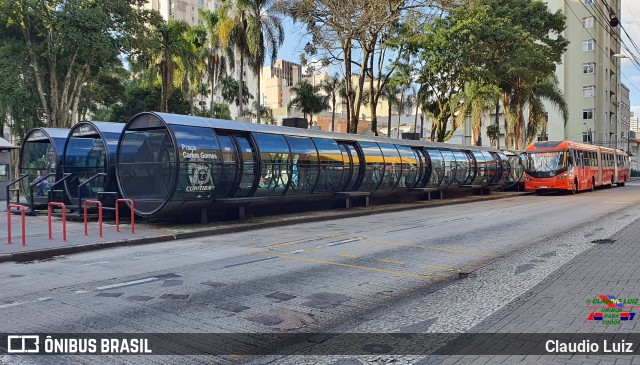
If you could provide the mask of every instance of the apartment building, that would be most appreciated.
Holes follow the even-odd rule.
[[[196,25],[201,24],[198,13],[202,9],[210,2],[215,2],[210,0],[149,0],[143,7],[146,9],[155,10],[159,12],[163,19],[167,20],[172,19],[184,21],[191,25]]]
[[[561,140],[565,139],[582,142],[587,142],[609,147],[621,147],[622,139],[628,136],[628,89],[621,84],[621,59],[619,34],[620,30],[614,21],[620,18],[621,0],[550,0],[546,2],[551,11],[561,10],[566,16],[567,27],[563,35],[571,42],[556,72],[569,109],[569,119],[565,127],[560,113],[551,104],[547,108],[549,115],[547,128],[548,138],[552,140]],[[621,99],[624,92],[627,100],[624,107]],[[626,119],[626,130],[623,124]]]

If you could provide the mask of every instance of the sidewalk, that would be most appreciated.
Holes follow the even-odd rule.
[[[26,246],[22,246],[21,225],[20,214],[11,214],[12,244],[8,244],[8,231],[6,207],[6,201],[0,201],[0,262],[41,260],[55,256],[114,247],[202,237],[277,226],[284,226],[335,219],[441,206],[507,198],[528,194],[520,192],[495,192],[489,195],[479,196],[466,196],[441,200],[421,201],[384,205],[373,205],[368,208],[339,209],[254,217],[243,222],[233,221],[212,222],[207,224],[185,224],[179,225],[163,223],[154,224],[136,220],[134,235],[129,224],[120,224],[120,233],[116,232],[114,222],[104,222],[103,231],[103,238],[99,238],[97,221],[89,222],[89,236],[84,236],[84,223],[67,220],[67,242],[62,241],[62,218],[53,216],[52,221],[53,239],[48,239],[48,223],[46,215],[26,216]]]

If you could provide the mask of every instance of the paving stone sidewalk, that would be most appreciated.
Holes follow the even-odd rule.
[[[613,235],[607,240],[603,240],[579,255],[550,275],[526,293],[508,304],[467,332],[494,333],[621,333],[640,333],[640,318],[636,318],[616,324],[605,324],[601,321],[592,321],[586,320],[591,312],[596,310],[586,303],[600,295],[612,295],[618,298],[640,298],[640,218]],[[595,355],[545,355],[541,356],[449,356],[440,358],[432,357],[422,360],[419,364],[511,364],[515,363],[548,364],[640,364],[640,356],[620,355],[599,356]],[[639,308],[624,310],[638,312]]]

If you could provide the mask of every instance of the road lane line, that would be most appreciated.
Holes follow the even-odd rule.
[[[405,265],[405,262],[401,261],[394,260],[388,259],[380,259],[382,260],[377,260],[384,263],[388,263],[400,265]]]
[[[22,305],[38,303],[40,302],[52,300],[54,298],[50,297],[44,297],[42,298],[38,298],[37,300],[29,301],[24,301],[11,303],[0,305],[0,309],[13,307]]]
[[[128,286],[146,283],[156,281],[160,280],[159,279],[155,277],[151,277],[149,278],[142,279],[131,281],[129,281],[121,283],[97,287],[96,290],[106,290],[111,289]]]
[[[280,243],[279,243],[272,245],[264,246],[267,248],[271,248],[282,247],[301,243],[312,242],[328,238],[340,237],[341,236],[345,236],[347,235],[343,233],[339,233],[341,234],[326,235],[314,238],[308,238],[297,240]]]
[[[426,265],[425,267],[438,270],[447,271],[456,271],[456,269],[444,267],[432,265]]]
[[[485,251],[470,250],[454,248],[443,248],[439,247],[427,246],[416,244],[409,244],[397,242],[381,240],[373,238],[368,238],[360,238],[364,241],[369,241],[375,243],[404,247],[410,247],[440,251],[471,254],[483,256],[499,256],[499,254],[491,252]]]
[[[434,280],[440,278],[436,276],[417,274],[413,273],[382,269],[377,268],[358,265],[347,264],[338,262],[319,260],[297,256],[291,256],[266,252],[253,252],[254,254],[271,257],[275,257],[284,259],[288,259],[307,262],[337,266],[378,272],[399,276],[412,277],[423,279],[427,279]]]
[[[341,257],[352,258],[359,258],[359,256],[348,254],[339,254],[337,255]]]

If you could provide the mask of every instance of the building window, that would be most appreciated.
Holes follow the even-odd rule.
[[[593,39],[589,39],[591,40],[587,40],[582,43],[582,48],[583,52],[593,51],[595,42]]]
[[[589,120],[593,119],[593,117],[594,109],[583,109],[583,120]]]
[[[584,86],[583,89],[583,96],[586,97],[593,97],[595,92],[595,86],[591,85],[592,86]]]
[[[588,29],[594,27],[594,17],[586,17],[584,18],[583,19],[583,24],[584,28]]]
[[[583,63],[582,68],[583,66],[583,73],[586,74],[590,74],[594,73],[595,67],[595,63],[591,62],[592,63]]]

